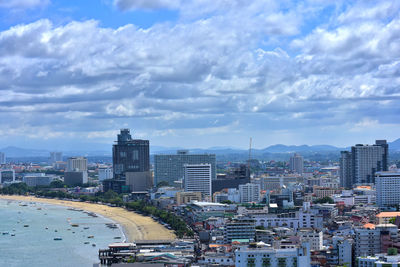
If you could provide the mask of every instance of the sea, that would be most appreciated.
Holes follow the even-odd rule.
[[[123,242],[125,237],[121,227],[113,229],[107,227],[106,223],[115,223],[109,219],[100,216],[96,217],[91,216],[83,211],[73,210],[67,207],[41,203],[4,200],[0,199],[0,266],[17,267],[21,266],[41,267],[54,266],[58,267],[85,266],[93,267],[93,264],[99,263],[98,254],[99,249],[106,249],[110,243],[117,242]],[[63,240],[53,240],[59,238]]]

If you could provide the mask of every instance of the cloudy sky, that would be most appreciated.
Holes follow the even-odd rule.
[[[400,137],[400,1],[280,0],[87,0],[0,0],[0,147],[10,146],[67,150],[78,149],[104,150],[109,148],[120,128],[130,128],[136,137],[148,139],[156,146],[205,147],[220,146],[247,147],[251,136],[255,147],[260,148],[275,144],[326,144],[346,146],[358,143],[373,143],[375,139],[387,139],[391,141]]]

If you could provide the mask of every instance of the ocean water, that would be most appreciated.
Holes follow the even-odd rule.
[[[125,238],[121,229],[111,229],[105,226],[106,223],[113,223],[108,218],[100,217],[92,217],[81,211],[76,211],[70,210],[66,207],[40,203],[22,202],[14,201],[0,200],[0,266],[16,267],[23,266],[41,267],[52,266],[60,267],[83,266],[93,266],[94,263],[98,263],[98,249],[108,248],[108,244],[115,242],[122,242]],[[62,240],[57,241],[53,239],[60,236]],[[72,227],[71,224],[78,224],[78,227]],[[122,238],[119,240],[113,238],[118,236]],[[24,227],[24,225],[29,225],[29,227]],[[93,238],[88,238],[88,236],[93,236]],[[89,245],[84,243],[89,241]],[[28,206],[21,206],[24,204]]]

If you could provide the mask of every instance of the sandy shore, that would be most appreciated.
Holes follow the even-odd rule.
[[[4,199],[31,202],[38,202],[71,207],[95,213],[108,218],[114,221],[122,226],[127,239],[127,241],[144,240],[148,239],[151,240],[161,239],[166,240],[176,239],[173,231],[167,229],[160,224],[149,217],[143,216],[133,212],[128,211],[122,208],[116,207],[110,207],[106,205],[94,204],[90,203],[69,201],[54,199],[38,198],[30,196],[22,196],[14,195],[10,196],[6,195],[0,195],[0,199]]]

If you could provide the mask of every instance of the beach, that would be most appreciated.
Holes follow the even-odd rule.
[[[73,208],[80,209],[106,217],[116,222],[122,227],[128,241],[133,242],[136,240],[168,240],[175,239],[174,233],[155,221],[151,217],[143,216],[119,207],[110,207],[106,205],[82,202],[78,202],[55,199],[39,198],[31,196],[7,195],[0,195],[0,199],[4,199],[11,200],[29,202],[37,202],[65,206]]]

